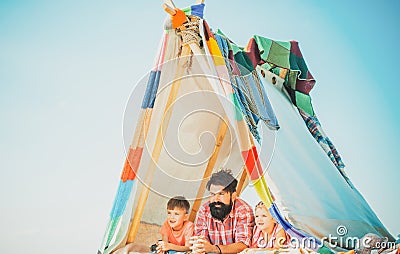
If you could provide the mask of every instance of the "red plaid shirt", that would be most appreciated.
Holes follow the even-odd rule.
[[[202,205],[198,211],[195,223],[195,235],[204,237],[209,240],[211,244],[218,244],[225,245],[237,242],[241,242],[249,246],[251,245],[253,226],[254,228],[254,217],[252,208],[245,202],[238,198],[234,202],[232,210],[225,220],[222,222],[212,217],[209,206],[209,201]]]

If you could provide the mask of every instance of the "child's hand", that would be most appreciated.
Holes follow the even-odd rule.
[[[164,253],[168,250],[166,247],[167,243],[163,241],[158,241],[157,246],[157,253],[163,254]]]

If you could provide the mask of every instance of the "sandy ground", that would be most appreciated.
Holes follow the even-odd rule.
[[[160,239],[161,239],[161,236],[159,232],[160,228],[160,226],[141,222],[139,227],[137,237],[136,235],[135,243],[141,244],[145,245],[149,247]]]
[[[150,246],[157,242],[161,237],[160,232],[159,234],[160,226],[141,222],[139,226],[138,233],[137,233],[135,241],[131,244],[129,244],[130,253],[150,253]],[[119,248],[119,249],[113,252],[113,254],[119,254],[126,253],[124,249],[123,248]]]

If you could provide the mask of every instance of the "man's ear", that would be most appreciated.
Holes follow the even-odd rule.
[[[232,193],[232,201],[234,201],[237,197],[237,192],[236,191]]]
[[[187,221],[189,220],[189,215],[187,212],[184,216],[184,220]]]

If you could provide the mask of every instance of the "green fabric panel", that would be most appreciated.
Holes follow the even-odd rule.
[[[114,237],[115,231],[117,227],[117,225],[121,216],[118,217],[114,219],[112,219],[110,230],[108,231],[108,235],[106,243],[106,245],[107,247],[110,243],[113,237]]]
[[[238,121],[242,121],[243,119],[243,113],[242,113],[240,105],[235,94],[230,95],[232,96],[231,101],[233,102],[235,109],[234,107],[235,115],[235,120]]]
[[[260,66],[262,67],[266,70],[269,71],[272,67],[269,63],[265,63]]]
[[[183,8],[182,10],[185,14],[186,16],[190,16],[192,11],[191,8],[192,7],[185,7],[187,8]]]
[[[311,102],[311,98],[310,96],[297,91],[295,91],[296,104],[298,108],[299,108],[303,110],[307,113],[312,116],[314,115],[314,113]]]
[[[297,77],[299,73],[297,72],[299,71],[289,71],[289,75],[287,75],[288,77],[288,81],[286,85],[290,87],[294,90],[297,90],[295,89],[296,87]]]
[[[268,57],[266,60],[267,61],[274,64],[287,69],[290,69],[290,65],[289,60],[290,51],[283,47],[277,43],[273,41],[271,47]]]
[[[232,50],[234,55],[239,52],[244,51],[244,47],[240,47],[235,44],[230,42],[229,38],[219,29],[218,29],[216,33],[217,34],[221,36],[222,36],[227,39],[228,45],[229,50]]]
[[[237,53],[234,56],[235,61],[238,65],[240,72],[244,75],[248,74],[247,71],[251,72],[252,70],[253,72],[254,68],[250,59],[245,52],[241,51]],[[246,70],[242,69],[245,68]]]
[[[291,47],[291,43],[289,42],[275,41],[274,42],[276,43],[288,50],[290,51]]]
[[[272,42],[272,40],[259,36],[256,35],[252,38],[254,38],[258,46],[258,48],[260,52],[261,59],[266,60],[267,60],[271,48]]]
[[[227,38],[225,34],[219,29],[218,28],[216,34],[223,36],[223,37]]]
[[[290,54],[290,59],[289,57],[290,64],[290,68],[293,70],[301,70],[299,78],[303,79],[307,79],[308,68],[305,62],[304,58],[296,56],[295,54],[291,53]]]
[[[336,253],[334,252],[325,246],[323,244],[323,246],[319,248],[317,252],[321,254],[332,254]]]
[[[235,44],[231,43],[233,54],[235,54],[239,52],[243,51],[243,48],[240,47]]]
[[[282,68],[276,67],[271,71],[276,75],[279,76],[280,72],[280,69]]]

